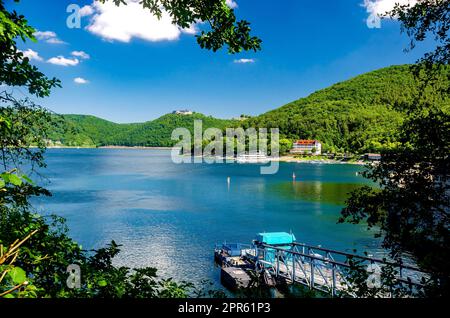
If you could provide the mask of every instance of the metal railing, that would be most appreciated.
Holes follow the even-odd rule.
[[[359,261],[362,264],[366,264],[371,266],[388,265],[398,269],[397,281],[418,288],[422,287],[420,279],[428,274],[414,266],[393,261],[352,254],[315,246],[299,243],[272,245],[254,241],[254,245],[256,250],[256,265],[268,271],[276,277],[282,277],[292,282],[299,283],[313,289],[328,293],[335,297],[339,291],[346,291],[351,296],[349,279],[348,274],[352,266],[349,261],[351,259]],[[339,260],[339,258],[345,258],[345,260]]]

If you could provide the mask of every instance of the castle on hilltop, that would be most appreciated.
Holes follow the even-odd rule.
[[[172,112],[172,114],[181,115],[192,115],[193,113],[193,111],[187,110],[176,110]]]

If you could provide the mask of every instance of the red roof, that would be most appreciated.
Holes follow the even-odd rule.
[[[313,145],[319,142],[316,140],[299,140],[294,144],[301,145]]]

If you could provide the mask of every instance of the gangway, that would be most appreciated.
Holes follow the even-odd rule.
[[[350,296],[354,296],[351,291],[349,277],[349,269],[353,268],[350,262],[351,259],[356,261],[361,265],[367,266],[367,269],[370,274],[379,277],[381,270],[381,266],[391,265],[398,272],[396,279],[399,283],[404,283],[415,288],[422,288],[421,279],[427,275],[427,274],[416,267],[411,265],[365,256],[357,255],[325,248],[318,246],[314,246],[296,242],[277,244],[269,244],[255,240],[253,242],[255,249],[255,270],[263,272],[266,276],[268,272],[275,278],[282,278],[291,283],[298,283],[307,287],[313,290],[318,290],[335,296],[340,292],[345,292]]]

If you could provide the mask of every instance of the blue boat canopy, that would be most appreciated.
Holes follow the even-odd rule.
[[[232,257],[239,256],[241,255],[241,244],[235,243],[225,243],[222,245],[222,249],[227,252],[228,255]]]
[[[258,233],[256,237],[256,240],[262,243],[268,244],[270,245],[289,244],[294,243],[296,239],[294,235],[286,232],[270,232],[266,233]]]

